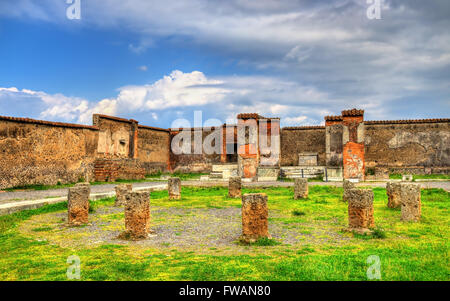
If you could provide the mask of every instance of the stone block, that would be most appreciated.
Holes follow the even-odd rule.
[[[121,206],[125,205],[126,198],[125,197],[126,194],[132,191],[132,184],[120,184],[115,187],[116,196],[115,205],[116,206]]]
[[[231,198],[236,198],[241,197],[241,186],[242,186],[240,177],[232,177],[229,179],[229,183],[228,196]]]
[[[180,178],[170,178],[168,181],[168,187],[169,199],[172,200],[181,199],[181,182]]]
[[[411,184],[401,183],[400,187],[401,209],[401,221],[419,221],[421,217],[421,188],[419,184]]]
[[[242,235],[240,239],[242,242],[249,243],[254,242],[261,238],[271,238],[268,232],[268,208],[267,204],[268,198],[266,194],[260,193],[254,194],[244,194],[242,197]]]
[[[402,181],[406,181],[409,182],[413,181],[413,176],[410,174],[404,174],[406,175],[402,175]]]
[[[82,225],[88,223],[89,207],[90,185],[85,183],[79,184],[69,188],[68,197],[68,222],[69,226],[77,226]]]
[[[356,187],[354,183],[348,180],[344,180],[343,183],[343,189],[344,191],[343,196],[343,200],[344,202],[348,202],[348,191],[352,189],[356,189]]]
[[[399,208],[401,205],[401,183],[392,182],[388,182],[386,185],[386,192],[388,197],[388,201],[387,206],[390,208]]]
[[[373,205],[374,195],[372,190],[368,189],[351,189],[347,191],[348,209],[349,226],[348,230],[357,232],[362,233],[371,232],[370,229],[374,227],[374,219],[373,215],[374,211]]]
[[[150,232],[150,192],[146,191],[138,191],[136,192],[128,192],[125,196],[126,199],[124,213],[125,211],[125,226],[126,230],[118,238],[125,239],[136,240],[148,238]]]
[[[303,199],[308,197],[308,180],[305,178],[296,178],[294,184],[294,199]]]

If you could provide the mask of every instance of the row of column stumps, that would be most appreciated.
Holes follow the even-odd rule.
[[[404,183],[388,182],[386,186],[386,191],[388,198],[388,202],[387,206],[390,208],[396,208],[401,207],[401,221],[420,221],[421,215],[421,188],[419,184]]]

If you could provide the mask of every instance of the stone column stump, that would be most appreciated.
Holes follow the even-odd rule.
[[[256,193],[254,194],[244,194],[242,197],[242,236],[240,237],[240,241],[246,243],[251,243],[256,241],[261,238],[271,238],[268,232],[268,209],[267,204],[268,198],[266,194],[260,193]]]
[[[232,198],[236,198],[241,197],[241,177],[232,177],[229,179],[228,196],[228,197]]]
[[[399,208],[401,205],[401,183],[389,182],[386,185],[386,192],[388,197],[388,201],[387,206],[390,208]]]
[[[126,200],[125,196],[127,193],[132,191],[132,184],[120,184],[115,187],[116,197],[115,203],[114,206],[118,206],[117,207],[125,205]]]
[[[421,188],[419,184],[411,184],[401,183],[400,187],[401,203],[401,221],[420,221],[421,215]]]
[[[370,228],[374,228],[374,219],[373,215],[374,211],[373,205],[374,195],[373,191],[369,189],[352,189],[347,191],[348,204],[348,208],[349,226],[347,230],[351,232],[356,232],[362,234],[367,233],[371,233]]]
[[[88,223],[89,207],[90,186],[89,183],[79,183],[74,186],[69,188],[68,197],[68,222],[69,226],[79,226]]]
[[[348,202],[348,191],[352,189],[356,189],[356,187],[354,183],[348,180],[344,180],[343,183],[343,189],[344,191],[343,196],[343,200],[344,202]]]
[[[178,178],[170,178],[168,181],[168,187],[169,199],[172,200],[176,200],[181,199],[181,180]]]
[[[297,178],[295,179],[294,188],[294,199],[303,199],[308,197],[308,182],[306,178]]]
[[[135,240],[148,238],[150,232],[150,193],[147,191],[139,191],[137,192],[129,192],[125,194],[125,226],[126,230],[118,236],[122,239]]]

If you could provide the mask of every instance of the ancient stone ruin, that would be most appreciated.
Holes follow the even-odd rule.
[[[388,197],[388,201],[387,206],[390,208],[399,208],[401,205],[401,183],[392,182],[388,182],[386,185],[386,192]]]
[[[308,180],[305,178],[297,178],[295,179],[294,188],[294,199],[304,199],[308,197]]]
[[[268,198],[266,194],[260,193],[256,193],[252,194],[244,194],[242,197],[242,235],[240,239],[241,242],[248,243],[256,242],[259,238],[271,238],[268,232],[268,209],[267,204]]]
[[[89,183],[79,183],[74,186],[69,188],[68,197],[68,222],[69,226],[79,226],[88,223],[89,207],[90,186]]]
[[[232,198],[236,198],[241,197],[241,177],[231,177],[229,180],[228,197]]]
[[[123,239],[136,240],[143,239],[147,238],[150,232],[150,193],[146,191],[141,191],[137,192],[128,192],[125,196],[126,200],[125,205],[125,225],[126,231],[120,234],[119,238]]]
[[[181,199],[181,182],[180,178],[170,178],[168,181],[168,189],[169,199],[172,200],[176,200]]]
[[[352,189],[347,191],[349,226],[347,230],[361,234],[366,233],[371,233],[370,228],[374,228],[374,219],[373,215],[374,211],[373,203],[374,197],[373,191],[369,189]]]
[[[401,183],[400,187],[401,207],[401,221],[419,221],[421,217],[421,189],[419,184],[413,184]]]
[[[130,192],[132,191],[132,184],[120,184],[115,187],[116,197],[115,203],[114,206],[121,206],[125,205],[126,199],[125,195]]]
[[[348,202],[348,197],[347,195],[348,191],[352,189],[356,189],[356,187],[354,183],[348,180],[344,180],[343,183],[343,191],[344,189],[343,200],[344,202]]]

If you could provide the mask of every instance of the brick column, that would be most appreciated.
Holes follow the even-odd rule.
[[[125,195],[126,201],[125,210],[125,226],[126,230],[118,236],[123,239],[135,240],[147,238],[150,232],[150,193],[147,191],[141,191],[137,192],[130,192]]]
[[[226,163],[227,161],[227,128],[225,123],[223,126],[222,124],[222,130],[221,135],[222,135],[221,139],[222,143],[221,152],[221,157],[220,159],[221,163]]]
[[[170,178],[168,181],[168,190],[169,198],[170,200],[174,200],[181,199],[181,180],[178,178]]]
[[[401,209],[401,221],[420,221],[421,215],[421,188],[419,184],[414,184],[400,183]]]
[[[132,192],[132,184],[120,184],[115,187],[116,197],[116,198],[114,206],[121,206],[125,205],[126,199],[126,194],[130,192]]]
[[[374,219],[373,215],[374,211],[373,205],[374,195],[372,190],[368,189],[352,189],[347,191],[348,208],[349,228],[346,230],[362,233],[370,232],[369,229],[374,227]]]
[[[259,163],[259,157],[258,124],[259,115],[255,114],[239,114],[237,118],[238,120],[237,136],[238,148],[238,174],[243,178],[254,180],[256,180]]]
[[[267,238],[271,238],[268,232],[268,211],[267,202],[268,198],[266,194],[260,193],[254,194],[244,194],[242,197],[242,235],[240,239],[243,242],[247,243],[256,242],[258,239],[266,237]]]
[[[82,225],[88,223],[89,206],[90,186],[88,183],[82,183],[69,188],[68,197],[68,222],[69,226],[77,226]]]
[[[297,178],[295,179],[294,188],[294,199],[303,199],[308,197],[308,182],[306,178]]]
[[[138,121],[131,119],[130,141],[129,146],[129,158],[133,158],[134,159],[138,157]]]
[[[228,197],[233,198],[241,197],[241,178],[239,177],[231,177],[229,180]]]
[[[353,109],[351,110],[342,111],[343,125],[343,155],[344,179],[349,179],[357,181],[364,181],[365,177],[364,145],[364,111],[362,110]]]

